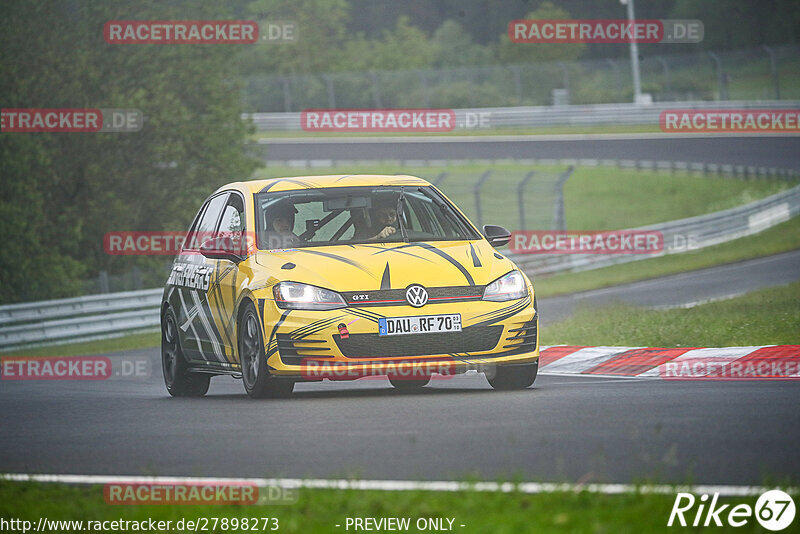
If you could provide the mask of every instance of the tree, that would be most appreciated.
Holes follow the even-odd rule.
[[[489,64],[492,58],[492,51],[487,47],[473,43],[471,37],[457,21],[447,19],[435,32],[432,39],[432,43],[436,48],[435,67],[443,67],[474,66]]]
[[[152,0],[132,5],[120,1],[97,3],[86,0],[64,1],[45,4],[14,2],[6,6],[0,29],[0,86],[4,107],[35,108],[121,108],[142,110],[146,121],[138,133],[0,133],[3,185],[1,215],[10,250],[28,252],[0,264],[0,275],[4,281],[1,297],[4,302],[52,298],[75,292],[78,274],[96,275],[99,270],[124,271],[135,265],[163,264],[164,258],[119,257],[104,254],[103,237],[107,231],[184,230],[203,199],[223,183],[247,178],[258,164],[244,155],[243,144],[250,127],[240,119],[239,89],[235,79],[237,56],[243,45],[110,45],[103,40],[102,31],[105,21],[120,19],[180,20],[231,18],[223,8],[191,1],[166,4]],[[20,264],[31,272],[20,277]]]
[[[554,61],[572,61],[578,59],[582,54],[586,45],[582,43],[515,43],[510,40],[507,31],[500,35],[497,47],[497,57],[501,63],[524,63]],[[570,14],[565,10],[556,6],[549,1],[543,3],[535,10],[528,13],[524,18],[528,20],[552,20],[571,19]]]

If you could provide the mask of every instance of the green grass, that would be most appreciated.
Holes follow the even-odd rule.
[[[563,492],[538,494],[508,493],[404,491],[396,492],[306,489],[299,490],[298,501],[291,505],[257,506],[112,506],[104,503],[101,486],[77,487],[55,484],[15,483],[0,481],[0,517],[29,520],[35,525],[40,517],[59,520],[170,520],[174,523],[182,519],[235,517],[244,518],[276,517],[280,532],[306,532],[313,533],[346,532],[345,523],[347,517],[409,517],[413,525],[418,518],[453,518],[453,531],[467,533],[584,532],[617,534],[649,532],[671,532],[680,527],[666,527],[675,498],[675,494],[661,495],[634,493],[615,495]],[[743,528],[715,527],[716,532],[751,532],[762,531],[752,517]],[[755,497],[742,498],[721,498],[719,504],[755,504]]]
[[[800,281],[787,286],[764,289],[731,299],[699,305],[689,309],[652,310],[621,304],[604,307],[581,307],[571,318],[542,330],[541,345],[562,344],[596,346],[708,347],[743,346],[781,344],[800,345]]]
[[[545,297],[594,289],[616,285],[739,261],[794,250],[800,247],[800,217],[796,217],[791,220],[775,226],[758,234],[702,249],[648,259],[592,270],[573,273],[566,273],[535,279],[536,293],[541,297]]]
[[[107,339],[70,344],[34,348],[0,353],[1,357],[16,356],[75,356],[105,354],[120,351],[150,348],[157,348],[160,344],[160,332],[155,332],[134,334]]]

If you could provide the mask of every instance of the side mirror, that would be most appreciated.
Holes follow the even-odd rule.
[[[507,245],[511,238],[511,233],[505,227],[494,225],[483,225],[483,233],[486,238],[493,247],[497,248]]]
[[[229,239],[216,239],[212,238],[204,241],[200,248],[200,253],[205,257],[211,259],[222,259],[238,263],[242,261],[244,258],[234,251],[232,241]]]

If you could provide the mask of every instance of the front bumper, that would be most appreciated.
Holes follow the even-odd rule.
[[[503,303],[481,301],[465,303],[442,303],[415,309],[407,305],[363,308],[353,306],[329,311],[282,310],[268,299],[264,307],[267,361],[270,371],[274,375],[306,380],[337,379],[344,380],[383,375],[422,377],[434,374],[450,375],[472,370],[491,372],[494,366],[537,362],[539,354],[538,337],[538,317],[531,297]],[[462,318],[462,331],[455,333],[436,333],[378,336],[378,318],[383,317],[401,317],[417,315],[433,315],[459,313]],[[344,324],[348,332],[344,336],[338,328]]]

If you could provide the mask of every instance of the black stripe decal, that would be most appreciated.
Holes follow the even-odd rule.
[[[345,263],[354,267],[366,273],[375,278],[375,275],[363,265],[359,263],[344,257],[335,254],[318,251],[300,248],[295,250],[298,252],[302,252],[310,254],[324,257]]]
[[[418,244],[410,244],[405,246],[411,247],[414,246],[428,250],[438,255],[446,260],[458,269],[465,277],[469,285],[475,285],[474,279],[463,265],[454,258],[448,254],[427,243],[420,243]]]
[[[406,244],[401,246],[388,249],[376,246],[369,246],[369,248],[374,248],[381,249],[372,255],[375,255],[387,252],[394,252],[402,254],[426,261],[433,264],[432,260],[406,251],[398,250],[407,246]]]
[[[269,184],[260,191],[262,193],[268,192],[272,187],[282,182],[286,182],[301,186],[304,188],[314,188],[314,185],[311,183],[303,181],[291,179],[281,178],[282,179],[277,179]]]
[[[390,269],[388,261],[382,276],[380,288],[382,290],[386,290],[391,289],[390,274]]]
[[[470,245],[470,250],[473,262],[473,266],[476,267],[482,267],[482,265],[472,244],[471,242]]]

